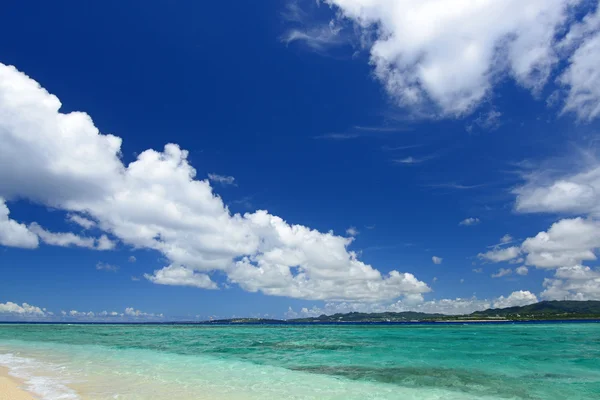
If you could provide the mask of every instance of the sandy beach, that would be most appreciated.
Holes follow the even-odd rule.
[[[0,367],[0,400],[33,400],[34,398],[28,393],[20,388],[20,382],[14,378],[8,375],[8,369],[4,367]]]

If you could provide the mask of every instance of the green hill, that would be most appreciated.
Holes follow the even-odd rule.
[[[342,314],[324,315],[317,317],[292,319],[287,322],[310,322],[314,323],[333,322],[397,322],[420,321],[457,321],[480,320],[545,320],[592,319],[600,319],[600,301],[544,301],[530,305],[497,309],[490,309],[483,311],[479,311],[466,315],[457,315],[431,314],[419,312],[404,312],[364,313],[354,312]]]
[[[530,318],[537,319],[566,319],[589,318],[600,318],[600,301],[542,301],[542,302],[520,307],[512,307],[501,309],[490,309],[483,311],[475,312],[470,315],[472,317],[502,317],[510,319],[526,319]]]
[[[344,314],[322,315],[318,317],[308,318],[302,318],[289,320],[289,322],[397,322],[418,321],[446,317],[442,314],[430,314],[419,312],[400,312],[366,313],[352,312]]]

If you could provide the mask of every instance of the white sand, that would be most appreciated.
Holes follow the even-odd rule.
[[[20,388],[21,382],[12,377],[8,373],[8,369],[4,367],[0,367],[0,400],[33,400],[34,398],[27,392]]]

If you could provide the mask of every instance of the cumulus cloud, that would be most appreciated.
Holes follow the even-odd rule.
[[[87,322],[99,321],[108,322],[113,321],[117,322],[136,321],[149,321],[164,320],[164,314],[159,314],[143,312],[132,307],[127,307],[124,312],[110,311],[105,310],[100,312],[71,310],[69,311],[61,311],[62,320],[73,321],[89,321]]]
[[[569,59],[569,67],[558,77],[558,82],[567,88],[567,95],[563,111],[575,113],[580,120],[592,120],[600,115],[600,68],[597,67],[600,63],[600,8],[595,13],[587,15],[582,22],[573,26],[560,45],[563,50],[576,49]]]
[[[142,311],[134,309],[133,307],[129,307],[125,309],[125,315],[131,317],[137,318],[142,317],[142,318],[155,317],[163,317],[163,314],[158,314],[142,312]]]
[[[555,223],[546,231],[539,232],[536,236],[530,237],[524,240],[521,245],[504,248],[496,247],[492,250],[478,255],[482,259],[493,262],[523,263],[540,268],[547,268],[554,269],[566,266],[578,265],[585,261],[592,261],[597,259],[595,252],[600,246],[600,223],[594,220],[581,218],[563,219]],[[520,270],[525,272],[526,268]],[[525,255],[523,259],[520,255]]]
[[[460,222],[459,225],[464,226],[469,226],[476,225],[480,223],[480,219],[479,218],[469,217]]]
[[[528,274],[529,271],[527,267],[526,266],[522,266],[517,268],[516,267],[515,272],[519,275],[524,276]]]
[[[443,258],[435,256],[432,257],[432,262],[437,265],[441,264],[443,262]]]
[[[498,278],[511,275],[512,274],[512,270],[510,269],[500,268],[496,273],[491,275],[492,278]]]
[[[460,116],[470,113],[489,96],[495,83],[508,75],[518,84],[536,94],[540,92],[561,60],[571,65],[559,80],[570,94],[565,105],[565,111],[584,105],[583,117],[596,115],[600,98],[593,87],[598,75],[597,34],[586,34],[578,46],[561,46],[555,37],[569,25],[573,7],[581,4],[582,0],[531,0],[524,3],[520,0],[493,1],[431,0],[427,1],[415,0],[392,1],[386,0],[325,0],[344,17],[359,27],[363,36],[373,36],[374,40],[364,44],[370,49],[370,61],[375,74],[390,95],[402,106],[430,114],[431,105],[436,110],[432,114],[443,116]]]
[[[600,272],[587,266],[577,265],[566,267],[562,267],[556,270],[554,278],[546,278],[543,285],[545,289],[541,294],[542,299],[549,300],[600,300]]]
[[[208,176],[210,180],[210,181],[221,184],[222,185],[231,185],[236,186],[235,178],[232,176],[228,176],[218,175],[220,174],[209,173]]]
[[[145,274],[144,277],[150,281],[157,284],[175,286],[188,286],[206,289],[217,289],[217,285],[210,278],[207,274],[197,272],[191,269],[181,266],[171,265],[159,270],[155,270],[153,274]]]
[[[536,296],[528,291],[516,291],[506,297],[502,296],[491,300],[479,299],[475,297],[469,298],[443,299],[426,301],[420,296],[405,299],[389,304],[351,303],[346,302],[332,303],[327,303],[322,307],[302,308],[298,313],[290,307],[286,313],[286,318],[311,317],[319,316],[323,314],[330,315],[337,313],[360,312],[397,312],[414,311],[428,313],[439,313],[451,315],[469,314],[476,311],[480,311],[492,308],[503,308],[517,306],[521,306],[534,303],[538,301]]]
[[[516,246],[505,248],[496,248],[485,253],[479,253],[478,256],[480,258],[492,262],[501,262],[508,261],[512,259],[517,258],[521,252],[520,248]]]
[[[17,222],[9,218],[10,212],[6,204],[4,199],[0,196],[0,245],[10,247],[28,248],[29,249],[37,248],[39,243],[37,235],[29,230],[26,225]]]
[[[507,298],[501,296],[494,301],[494,308],[506,308],[510,307],[523,306],[536,303],[538,302],[537,296],[530,292],[521,290],[512,293]]]
[[[87,218],[81,216],[77,214],[68,214],[67,217],[69,221],[74,223],[80,226],[85,229],[90,229],[96,225],[97,224],[93,221]]]
[[[11,144],[0,146],[0,160],[11,168],[0,168],[0,195],[7,199],[23,198],[64,211],[88,216],[97,222],[97,229],[113,236],[128,246],[156,250],[169,260],[170,265],[145,277],[155,283],[212,287],[208,274],[219,271],[246,290],[309,299],[364,300],[388,300],[430,291],[429,287],[411,274],[393,271],[386,275],[359,260],[356,254],[347,249],[352,239],[321,232],[305,226],[292,224],[263,210],[244,214],[232,214],[219,196],[215,195],[208,180],[196,180],[196,170],[187,161],[188,152],[173,144],[167,144],[162,151],[148,150],[141,152],[133,162],[125,166],[120,159],[121,140],[118,136],[101,134],[87,114],[80,112],[60,113],[61,101],[14,67],[0,64],[0,141]],[[96,240],[75,235],[55,234],[33,225],[44,242],[61,245],[78,245],[97,249],[109,247],[109,238]]]
[[[5,314],[20,316],[45,316],[48,314],[44,310],[39,307],[31,305],[27,303],[23,303],[20,305],[9,301],[5,303],[0,303],[0,315]]]
[[[516,188],[513,192],[516,196],[515,211],[523,213],[561,213],[577,215],[588,215],[600,218],[600,161],[594,159],[580,171],[576,173],[569,172],[555,177],[548,177],[545,170],[530,172],[524,176],[525,180],[524,184]]]
[[[536,236],[526,239],[521,246],[524,252],[527,253],[526,262],[529,265],[533,265],[539,268],[554,268],[577,265],[584,261],[596,260],[595,249],[600,247],[600,223],[598,222],[581,218],[563,219],[553,224],[548,231],[538,233]]]
[[[68,247],[72,246],[76,247],[80,247],[97,250],[112,250],[117,245],[105,235],[100,236],[99,238],[85,237],[74,234],[70,232],[60,233],[49,232],[36,223],[32,223],[29,227],[29,230],[39,236],[40,239],[45,243],[49,245],[64,247]]]

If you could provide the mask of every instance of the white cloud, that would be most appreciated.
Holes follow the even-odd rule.
[[[500,239],[500,243],[502,244],[506,244],[510,243],[514,240],[512,236],[510,234],[506,234]]]
[[[416,164],[420,164],[427,161],[437,158],[439,156],[436,154],[431,154],[433,155],[429,155],[421,157],[414,157],[410,156],[405,158],[399,159],[395,159],[394,162],[400,164],[411,165]]]
[[[578,265],[585,261],[597,260],[595,252],[600,246],[600,222],[581,218],[563,219],[555,223],[546,231],[539,232],[536,236],[525,239],[521,245],[504,248],[497,247],[490,251],[477,255],[483,259],[494,262],[502,262],[507,261],[513,264],[523,263],[540,268],[557,268]],[[526,269],[524,265],[520,270],[526,273]],[[525,255],[525,260],[518,255]]]
[[[515,272],[519,275],[524,276],[528,274],[528,268],[526,266],[523,266],[516,268]]]
[[[16,247],[33,249],[38,247],[39,243],[37,235],[29,230],[26,225],[17,222],[9,218],[10,212],[3,198],[0,196],[0,245],[10,247]]]
[[[282,35],[281,41],[287,45],[297,42],[304,44],[311,50],[325,55],[330,48],[348,44],[348,37],[342,33],[342,26],[338,25],[340,21],[334,19],[326,22],[313,20],[306,11],[302,9],[296,1],[288,1],[282,14],[283,18],[293,26]]]
[[[77,214],[68,214],[68,217],[67,215],[68,220],[84,228],[85,229],[90,229],[96,225],[97,224],[93,221],[87,218],[81,216]]]
[[[165,316],[162,314],[148,313],[137,310],[132,307],[127,307],[124,312],[110,311],[105,310],[100,312],[71,310],[67,312],[65,310],[60,312],[64,320],[82,320],[90,322],[93,321],[135,321],[162,320]]]
[[[510,307],[523,306],[531,304],[537,303],[538,301],[537,297],[532,293],[528,291],[524,291],[520,290],[522,291],[517,291],[505,298],[501,296],[494,301],[494,308],[506,308]]]
[[[500,268],[496,273],[491,275],[492,278],[498,278],[510,275],[512,274],[512,270],[510,269]]]
[[[459,225],[465,226],[469,226],[476,225],[480,223],[480,219],[479,218],[469,217],[460,222]]]
[[[128,258],[128,262],[133,263],[135,263],[137,260],[135,256],[131,256]]]
[[[39,307],[31,305],[27,303],[22,303],[21,305],[11,302],[4,303],[0,303],[0,315],[5,314],[9,314],[21,316],[45,316],[46,312]]]
[[[288,31],[282,36],[281,40],[288,45],[294,42],[299,42],[303,43],[313,50],[322,52],[328,49],[329,47],[342,45],[346,43],[346,38],[340,35],[340,30],[332,20],[330,24],[322,25],[316,25],[311,27],[299,29],[292,29]]]
[[[208,176],[211,181],[224,185],[231,185],[236,186],[235,178],[232,176],[225,176],[212,173],[209,173]]]
[[[182,266],[170,265],[170,266],[157,270],[152,274],[144,274],[144,277],[154,283],[163,285],[180,286],[188,286],[206,289],[217,289],[217,285],[213,282],[207,274],[203,273],[198,273],[191,269]]]
[[[600,300],[600,272],[589,267],[579,265],[557,268],[554,279],[544,279],[544,286],[545,290],[541,293],[541,297],[546,300]]]
[[[600,8],[595,13],[589,15],[580,23],[572,27],[570,31],[561,44],[563,49],[576,48],[569,60],[570,66],[558,77],[558,82],[566,87],[568,92],[563,111],[575,113],[579,119],[588,121],[600,116],[600,68],[597,68],[600,64]]]
[[[475,297],[469,298],[444,299],[436,300],[424,301],[422,297],[415,296],[407,299],[403,299],[391,304],[343,302],[339,303],[327,303],[322,307],[302,308],[299,313],[289,307],[285,318],[312,317],[320,316],[321,314],[330,315],[337,313],[360,312],[395,312],[414,311],[428,313],[438,313],[450,315],[454,315],[469,314],[476,311],[480,311],[492,308],[501,308],[526,305],[534,303],[538,301],[536,296],[528,291],[516,291],[506,297],[502,296],[491,300],[479,299]]]
[[[353,237],[358,235],[360,233],[357,229],[356,227],[351,226],[346,230],[346,234]]]
[[[115,245],[105,234],[98,238],[85,237],[74,234],[70,232],[58,233],[51,232],[46,230],[34,222],[29,226],[29,230],[37,235],[45,243],[49,245],[64,247],[71,247],[69,246],[82,247],[97,250],[110,250],[114,249]]]
[[[443,262],[443,258],[435,256],[432,257],[432,262],[437,265],[441,264]]]
[[[485,113],[480,114],[473,122],[467,125],[466,128],[467,132],[472,133],[477,127],[486,131],[492,131],[496,129],[501,125],[500,120],[502,113],[494,109],[492,109]]]
[[[571,266],[579,264],[585,260],[595,260],[596,256],[594,250],[600,246],[600,223],[580,218],[573,219],[563,219],[553,224],[547,232],[540,232],[534,237],[529,238],[524,241],[521,247],[526,254],[527,252],[526,263],[529,265],[533,265],[539,268],[556,268],[564,266]]]
[[[383,84],[387,91],[400,105],[421,111],[432,104],[438,108],[437,115],[448,116],[460,116],[471,112],[490,95],[493,85],[508,74],[520,85],[536,93],[540,91],[561,59],[569,55],[557,51],[556,35],[568,22],[571,7],[582,1],[576,0],[510,0],[499,1],[491,0],[476,1],[454,0],[404,0],[400,1],[380,0],[325,0],[336,7],[343,15],[361,28],[363,35],[373,35],[375,40],[368,44],[375,75]],[[598,71],[593,62],[597,57],[589,54],[595,47],[595,41],[591,38],[571,59],[573,72],[566,73],[562,83],[570,86],[575,98],[579,88],[584,86],[582,70],[588,65]],[[593,97],[589,103],[599,104]],[[566,105],[579,103],[569,100]]]
[[[503,248],[497,248],[493,250],[483,253],[478,254],[478,257],[485,260],[493,262],[501,262],[508,261],[517,257],[518,257],[521,252],[520,248],[515,246],[506,248],[502,249]]]
[[[98,262],[96,265],[96,269],[98,270],[102,270],[107,271],[116,272],[119,270],[119,266],[117,266],[101,262]]]
[[[600,218],[600,161],[592,158],[582,170],[574,174],[570,172],[556,177],[548,177],[546,170],[536,171],[525,175],[526,183],[512,191],[516,196],[515,210],[523,213],[535,213],[539,212],[550,213],[562,213],[580,215],[584,214]],[[577,158],[591,158],[584,154]]]
[[[111,240],[105,235],[101,235],[97,240],[96,238],[96,250],[101,250],[99,251],[108,250],[113,250],[116,246],[116,242],[115,242]]]
[[[483,272],[483,268],[475,268],[477,269],[473,269],[471,270],[475,273],[479,273],[478,274]]]
[[[74,320],[93,321],[120,321],[143,320],[160,320],[164,319],[164,314],[147,313],[130,307],[126,308],[124,312],[108,311],[95,312],[91,311],[80,311],[73,309],[55,314],[45,308],[42,308],[25,303],[20,305],[12,302],[0,303],[0,316],[7,317],[11,320],[33,320],[48,321],[63,320],[70,321]]]
[[[97,228],[115,237],[128,246],[156,250],[169,260],[169,266],[148,276],[152,282],[201,286],[212,286],[206,278],[193,278],[197,275],[219,271],[246,290],[309,299],[363,300],[370,301],[395,299],[403,296],[428,292],[430,288],[410,274],[393,271],[385,276],[371,266],[357,259],[357,255],[347,249],[351,239],[289,223],[262,210],[244,214],[231,214],[220,198],[214,194],[208,180],[195,180],[196,172],[187,160],[188,153],[174,144],[167,144],[163,151],[147,150],[140,153],[135,161],[125,166],[120,159],[121,139],[115,136],[100,134],[87,114],[79,112],[64,114],[59,112],[62,103],[32,80],[12,67],[0,64],[0,141],[11,146],[0,146],[0,159],[12,168],[0,168],[0,194],[8,199],[23,198],[72,213],[81,213],[97,221]],[[36,227],[44,241],[93,247],[90,238],[51,233]],[[98,240],[94,248],[106,247],[107,242]]]
[[[125,309],[125,315],[131,317],[138,318],[140,317],[145,318],[152,317],[150,318],[157,317],[163,317],[163,315],[161,314],[148,313],[137,310],[132,307],[129,307]]]

